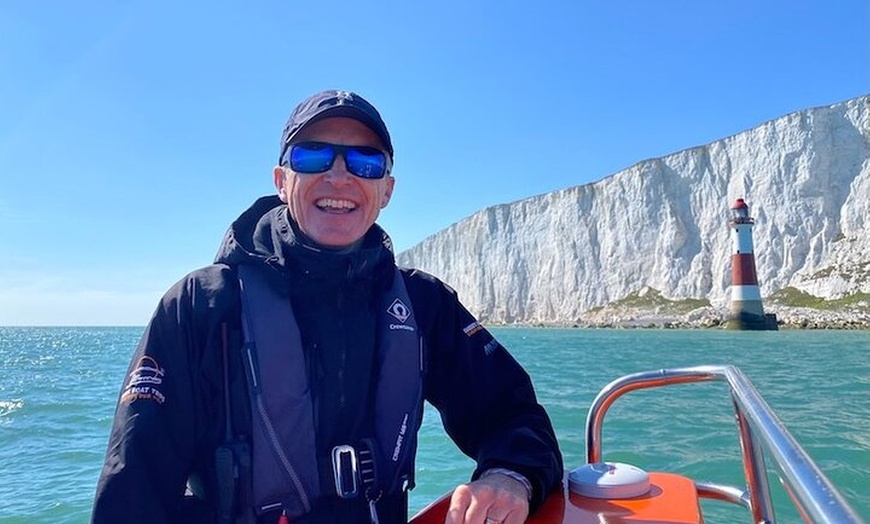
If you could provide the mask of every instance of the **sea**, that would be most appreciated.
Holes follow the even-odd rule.
[[[870,522],[870,332],[826,330],[759,332],[708,330],[490,328],[495,335],[531,375],[539,398],[552,418],[568,470],[582,465],[585,454],[584,427],[588,408],[597,393],[611,381],[625,374],[664,368],[706,365],[734,365],[742,370],[791,433],[861,517]],[[144,328],[140,327],[0,327],[0,523],[87,523],[117,397],[132,352]],[[604,460],[630,463],[649,471],[673,471],[697,480],[744,486],[739,443],[732,403],[725,383],[707,382],[631,392],[614,403],[605,417],[602,439]],[[417,461],[417,484],[410,497],[411,515],[468,478],[474,463],[458,451],[442,429],[437,411],[427,404]],[[751,522],[747,509],[720,501],[701,502],[707,523]],[[769,472],[778,522],[801,522],[771,467]]]

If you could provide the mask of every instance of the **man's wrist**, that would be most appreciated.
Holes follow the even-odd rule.
[[[496,467],[488,469],[479,477],[483,478],[492,474],[500,474],[505,475],[517,481],[525,488],[527,495],[527,501],[531,501],[532,495],[533,493],[530,481],[523,475],[507,468]]]

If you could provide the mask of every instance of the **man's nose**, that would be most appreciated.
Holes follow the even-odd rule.
[[[345,183],[349,182],[353,176],[347,169],[346,161],[343,154],[337,154],[332,166],[327,172],[326,175],[327,180],[334,184]]]

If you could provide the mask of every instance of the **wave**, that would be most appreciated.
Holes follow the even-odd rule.
[[[13,399],[11,400],[0,400],[0,417],[4,417],[11,414],[16,411],[20,409],[24,406],[24,399]]]

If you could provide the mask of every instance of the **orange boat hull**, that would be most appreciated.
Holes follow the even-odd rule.
[[[685,477],[673,474],[652,472],[650,476],[651,490],[647,495],[630,499],[594,499],[567,492],[567,480],[563,481],[562,489],[552,494],[538,511],[526,521],[531,524],[699,524],[703,522],[697,493],[693,481]],[[410,524],[443,524],[450,504],[450,493],[424,509],[410,520]]]

